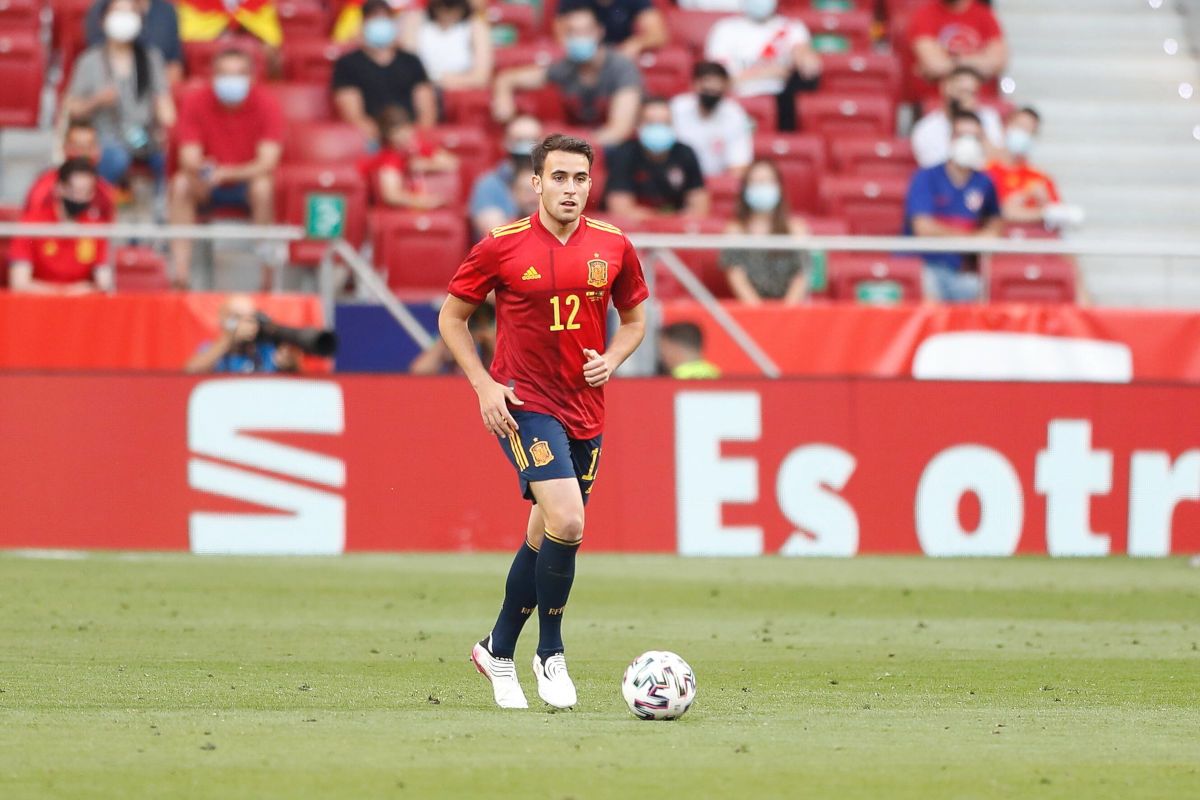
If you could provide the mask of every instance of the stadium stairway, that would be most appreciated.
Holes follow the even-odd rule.
[[[1183,0],[1053,0],[1003,0],[996,4],[1011,50],[1009,76],[1015,81],[1014,101],[1035,105],[1044,116],[1043,134],[1034,160],[1055,178],[1066,201],[1086,208],[1086,225],[1076,235],[1162,239],[1195,238],[1200,232],[1200,203],[1196,202],[1196,187],[1200,180],[1200,144],[1193,132],[1200,120],[1200,97],[1184,97],[1189,87],[1200,96],[1200,68],[1188,31]],[[1080,260],[1092,299],[1104,304],[1200,306],[1200,261],[1091,257]]]

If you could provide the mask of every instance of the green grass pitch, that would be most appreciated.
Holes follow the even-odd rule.
[[[575,711],[552,713],[538,701],[528,664],[536,632],[533,620],[517,652],[523,682],[534,708],[502,713],[466,658],[470,646],[492,622],[508,558],[500,555],[356,556],[335,559],[247,559],[144,555],[51,559],[0,554],[0,798],[74,798],[462,798],[797,797],[832,798],[1200,798],[1200,572],[1181,560],[932,560],[909,558],[712,560],[584,554],[567,618],[568,657],[581,699]],[[618,683],[627,660],[654,647],[676,650],[698,675],[698,699],[688,715],[675,723],[638,722],[625,709]]]

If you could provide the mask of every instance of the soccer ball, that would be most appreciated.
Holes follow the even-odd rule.
[[[673,720],[683,715],[695,699],[697,687],[695,675],[690,666],[677,654],[666,651],[648,651],[633,660],[626,669],[622,682],[622,693],[632,713],[640,719],[649,720]]]

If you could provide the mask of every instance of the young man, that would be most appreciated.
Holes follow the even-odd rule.
[[[605,199],[607,211],[626,219],[643,219],[661,214],[683,213],[696,217],[708,216],[710,201],[698,159],[691,147],[677,140],[669,104],[663,98],[650,98],[644,101],[639,117],[639,126],[636,139],[627,142],[612,150],[608,164],[609,171]]]
[[[1012,113],[1009,117],[1005,140],[1005,149],[995,161],[990,164],[987,171],[996,188],[1005,222],[1021,224],[1042,223],[1046,221],[1047,206],[1060,202],[1058,191],[1052,178],[1032,165],[1029,159],[1040,127],[1040,115],[1034,108],[1026,106]]]
[[[603,384],[642,341],[648,293],[636,253],[626,237],[610,224],[582,216],[590,193],[593,149],[582,140],[555,133],[538,143],[533,152],[533,187],[541,199],[536,215],[494,229],[476,245],[453,278],[438,321],[442,338],[478,395],[482,421],[517,470],[523,496],[533,503],[524,539],[508,573],[503,604],[492,631],[472,649],[471,659],[492,684],[495,702],[502,708],[527,708],[513,661],[517,637],[534,608],[538,610],[540,634],[533,666],[540,697],[555,708],[574,706],[577,692],[567,672],[561,630],[563,613],[573,581],[576,552],[583,537],[584,509],[599,466],[604,415]],[[468,328],[469,317],[494,289],[499,322],[496,348],[490,372],[483,367]],[[621,321],[610,342],[607,337],[607,309],[610,298]]]

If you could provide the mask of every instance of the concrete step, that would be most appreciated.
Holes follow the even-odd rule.
[[[1053,174],[1060,182],[1089,185],[1102,185],[1106,183],[1138,183],[1171,186],[1195,186],[1200,179],[1200,142],[1191,141],[1184,145],[1169,146],[1116,144],[1108,144],[1088,141],[1080,144],[1043,142],[1035,152],[1035,162],[1040,165],[1053,165]]]
[[[1138,16],[1168,15],[1173,13],[1169,8],[1172,4],[1172,0],[1164,0],[1163,8],[1154,10],[1143,0],[995,0],[993,6],[1005,22],[1009,16],[1021,15],[1034,15],[1051,4],[1056,15],[1105,15]]]

